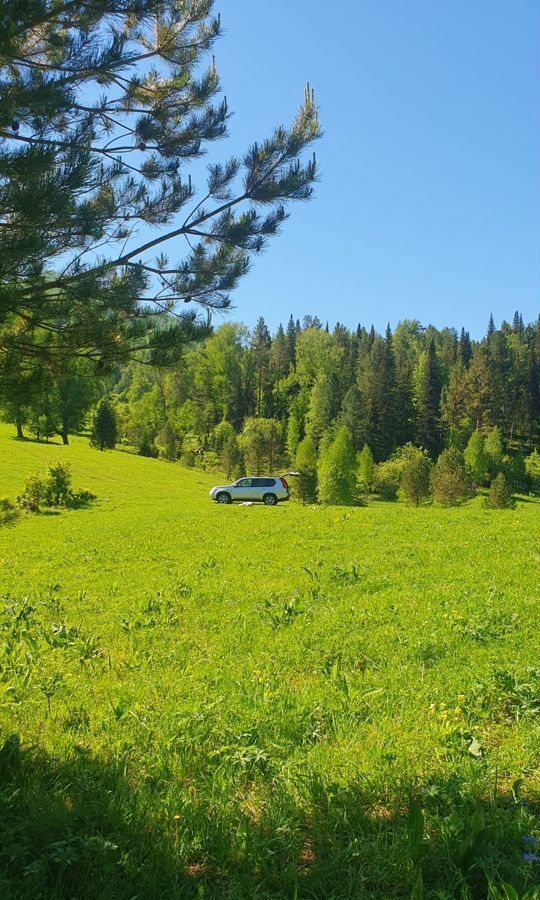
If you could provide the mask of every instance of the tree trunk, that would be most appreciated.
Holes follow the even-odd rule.
[[[63,428],[61,432],[61,436],[63,444],[64,445],[69,445],[68,433],[67,429]]]
[[[24,435],[21,421],[16,423],[17,434],[17,438],[21,440],[24,439]]]

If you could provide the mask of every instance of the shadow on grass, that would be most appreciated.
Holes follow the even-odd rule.
[[[420,820],[411,823],[408,809],[411,797],[404,788],[402,800],[389,806],[369,800],[359,787],[324,784],[315,778],[303,782],[304,797],[290,795],[284,787],[274,786],[265,810],[257,813],[215,790],[199,794],[194,786],[178,783],[178,794],[191,797],[179,815],[166,814],[159,799],[163,784],[147,780],[137,791],[130,783],[120,762],[103,763],[81,747],[73,749],[71,759],[62,762],[40,751],[20,749],[17,736],[10,737],[0,751],[0,896],[15,900],[72,900],[149,900],[185,898],[264,898],[268,900],[335,900],[421,896],[425,898],[486,900],[489,880],[514,882],[520,898],[531,885],[531,869],[523,860],[522,829],[531,827],[532,813],[511,796],[496,803],[474,798],[452,779],[430,785],[419,800]]]

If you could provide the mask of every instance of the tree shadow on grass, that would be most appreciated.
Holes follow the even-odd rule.
[[[120,763],[104,764],[83,748],[74,749],[70,759],[60,761],[39,750],[21,750],[16,736],[10,737],[0,751],[0,896],[16,900],[171,900],[178,898],[209,898],[283,900],[325,900],[410,898],[422,883],[422,898],[486,900],[489,880],[514,882],[521,898],[531,885],[530,870],[523,861],[522,830],[530,828],[533,814],[512,795],[495,802],[477,799],[452,778],[428,785],[419,797],[417,819],[410,815],[411,796],[405,785],[402,797],[390,806],[374,802],[356,784],[342,787],[311,778],[303,782],[303,798],[276,784],[260,814],[234,807],[216,790],[200,795],[192,788],[192,809],[183,808],[181,816],[159,815],[158,785],[147,784],[137,790],[129,782]]]

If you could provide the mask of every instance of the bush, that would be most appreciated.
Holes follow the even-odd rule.
[[[36,474],[28,477],[24,485],[21,493],[17,498],[17,503],[20,508],[28,510],[35,513],[39,512],[45,495],[46,486],[44,478]]]
[[[534,450],[524,461],[525,470],[529,480],[530,486],[530,490],[534,493],[540,493],[540,455],[537,450]]]
[[[484,440],[479,431],[475,430],[472,434],[463,455],[467,470],[472,480],[475,485],[481,485],[486,482],[488,477],[490,460],[485,451]]]
[[[484,505],[488,508],[493,509],[510,509],[515,507],[515,501],[512,495],[512,491],[503,472],[499,473],[492,482],[487,496],[484,501]]]
[[[374,478],[374,485],[375,491],[381,499],[389,501],[396,500],[400,484],[402,468],[397,460],[391,459],[385,462],[380,463],[375,467]]]
[[[96,411],[93,419],[91,436],[90,441],[91,446],[96,447],[102,451],[105,449],[114,449],[117,441],[117,420],[115,411],[109,399],[105,397],[101,401]]]
[[[12,523],[18,516],[19,512],[14,503],[6,498],[0,498],[0,527]]]
[[[460,451],[454,448],[443,450],[433,469],[431,477],[431,486],[435,499],[444,506],[456,506],[471,496],[473,492],[471,483],[466,473],[463,455]]]
[[[64,463],[58,463],[49,467],[48,476],[44,483],[43,503],[48,507],[59,506],[68,506],[73,497],[73,493],[71,487],[71,477],[69,465]]]
[[[158,456],[158,452],[155,446],[147,434],[144,434],[141,439],[138,445],[137,451],[138,455],[145,457],[151,458],[155,458]]]
[[[415,450],[409,454],[405,462],[401,475],[400,486],[401,493],[406,502],[417,507],[430,496],[430,483],[431,463],[427,451]]]
[[[196,463],[195,451],[188,449],[183,452],[180,460],[182,465],[188,468],[194,468]]]

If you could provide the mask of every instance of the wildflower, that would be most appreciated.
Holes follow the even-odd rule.
[[[448,713],[446,711],[442,711],[440,714],[440,717],[441,721],[446,721],[448,717]]]
[[[466,699],[464,694],[459,694],[457,698],[458,702],[461,703],[465,701],[465,699]]]
[[[180,815],[179,814],[175,814],[173,817],[174,822],[175,821],[178,821],[180,819]]]
[[[540,855],[533,853],[524,853],[523,855],[523,859],[525,862],[536,863],[540,862]]]
[[[521,841],[526,844],[536,844],[537,838],[534,836],[526,835],[522,835],[521,837]]]
[[[458,717],[462,714],[462,710],[459,706],[454,709],[454,715]]]

